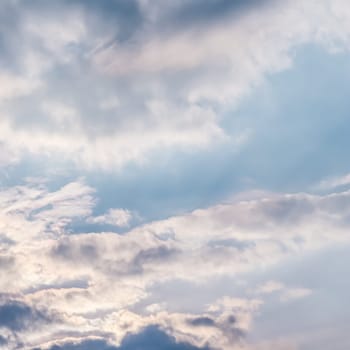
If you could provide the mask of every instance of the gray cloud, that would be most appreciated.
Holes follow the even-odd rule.
[[[3,269],[8,269],[14,266],[15,262],[15,257],[11,256],[1,256],[0,254],[0,268]]]
[[[184,150],[194,147],[199,150],[212,144],[221,144],[230,139],[237,148],[246,141],[247,130],[240,129],[228,137],[220,122],[228,102],[233,104],[255,84],[262,79],[264,73],[281,69],[279,62],[285,62],[285,48],[279,46],[267,56],[253,55],[256,36],[239,25],[248,9],[257,14],[261,11],[258,27],[269,32],[264,12],[274,8],[270,1],[255,0],[245,1],[211,0],[204,3],[197,0],[172,2],[118,1],[75,1],[62,2],[22,1],[4,7],[4,12],[18,19],[18,25],[13,29],[9,24],[3,23],[16,40],[3,41],[4,57],[9,56],[0,73],[0,79],[7,90],[0,91],[1,111],[6,117],[1,123],[0,141],[4,144],[13,161],[21,159],[27,153],[40,157],[55,155],[65,164],[70,162],[94,170],[96,165],[105,169],[114,169],[124,166],[130,161],[138,163],[161,148],[169,151],[175,147]],[[245,43],[240,47],[233,47],[236,41]],[[16,59],[11,59],[12,51],[16,52]],[[273,34],[279,37],[283,30]],[[225,22],[221,18],[233,19]],[[9,67],[16,61],[15,67]]]
[[[7,344],[8,343],[8,339],[5,337],[0,335],[0,346],[3,346]]]
[[[142,350],[155,350],[153,349],[162,350],[209,350],[209,347],[201,348],[197,347],[184,342],[177,342],[175,338],[167,334],[156,326],[149,326],[137,334],[128,334],[123,340],[120,346],[115,346],[109,345],[105,340],[84,340],[78,343],[69,343],[61,345],[54,345],[48,350]]]
[[[86,339],[88,340],[83,340],[77,343],[67,343],[60,345],[54,345],[49,348],[49,350],[117,350],[118,348],[114,346],[110,345],[104,340],[92,340]],[[44,350],[39,348],[35,348],[31,350]]]
[[[198,317],[193,319],[189,319],[188,322],[190,325],[195,327],[198,326],[212,327],[216,326],[215,322],[212,318],[203,316],[204,317]]]
[[[43,324],[52,322],[51,317],[45,312],[34,309],[26,304],[22,302],[13,300],[9,300],[0,305],[0,326],[8,329],[14,332],[23,331],[23,330],[35,328]]]
[[[188,0],[186,1],[175,1],[175,4],[178,3],[177,7],[173,5],[175,8],[168,16],[167,20],[171,23],[173,28],[176,27],[180,28],[202,25],[207,25],[214,21],[225,20],[234,16],[239,16],[243,14],[247,11],[254,8],[258,8],[263,5],[272,1],[270,0],[210,0],[205,2],[198,0]]]
[[[119,223],[113,215],[92,212],[96,202],[93,189],[77,181],[51,193],[43,184],[20,185],[0,191],[0,289],[5,292],[0,301],[0,344],[12,349],[15,342],[22,347],[55,350],[194,350],[214,348],[229,349],[239,347],[253,327],[255,314],[267,300],[266,293],[255,294],[246,279],[250,274],[259,273],[295,257],[349,242],[350,192],[321,196],[305,194],[267,194],[263,197],[214,205],[219,197],[215,182],[203,179],[198,167],[179,166],[172,160],[183,153],[200,152],[206,165],[232,183],[246,171],[247,165],[237,166],[235,157],[227,159],[224,151],[219,163],[211,162],[204,154],[211,153],[214,159],[224,148],[235,154],[254,138],[266,117],[239,118],[237,107],[242,99],[269,76],[292,66],[295,47],[312,42],[320,43],[333,50],[333,42],[341,41],[348,48],[350,28],[346,0],[305,1],[241,0],[52,0],[4,0],[0,6],[0,163],[20,163],[19,172],[41,160],[50,175],[63,165],[65,178],[73,162],[77,173],[85,173],[86,168],[98,174],[124,169],[131,163],[144,164],[148,159],[160,164],[164,156],[176,180],[179,173],[201,192],[209,193],[211,207],[187,212],[183,207],[158,221],[138,222],[118,236],[99,223]],[[146,188],[155,211],[160,212],[154,199],[157,195],[167,202],[183,196],[184,186],[177,180],[172,184],[152,166],[148,176],[152,179],[152,187],[144,184],[145,171],[135,176],[133,165],[127,169],[138,186]],[[314,293],[302,287],[285,292],[291,302]],[[170,280],[174,302],[164,294],[153,295],[153,289]],[[125,186],[129,204],[145,201]],[[119,198],[118,189],[108,183],[108,197]],[[180,289],[183,281],[196,288]],[[271,120],[263,129],[270,136]],[[256,156],[247,161],[256,167]],[[95,226],[85,233],[90,220]],[[226,117],[235,120],[230,127]],[[239,175],[230,177],[233,168]],[[81,224],[80,235],[75,229]]]
[[[110,275],[123,276],[144,275],[152,271],[153,268],[161,266],[176,258],[180,251],[178,248],[170,247],[164,244],[162,244],[160,240],[158,245],[145,248],[136,247],[124,258],[119,258],[118,255],[121,249],[127,249],[129,243],[125,242],[124,248],[122,238],[118,239],[117,233],[115,239],[116,247],[110,251],[110,247],[106,247],[104,242],[103,244],[94,239],[90,241],[71,241],[67,239],[58,242],[51,248],[50,256],[54,259],[58,259],[64,263],[74,262],[82,265],[87,264],[94,267],[97,270]],[[109,252],[107,257],[107,251]]]
[[[203,316],[192,318],[187,320],[188,324],[193,327],[212,327],[221,330],[224,335],[234,344],[242,340],[245,335],[245,331],[236,326],[237,320],[234,315],[229,315],[223,319],[218,322],[212,318],[207,316]]]
[[[144,265],[149,264],[162,264],[167,262],[171,258],[175,256],[179,251],[174,248],[170,248],[164,245],[160,245],[160,246],[139,251],[133,259],[131,263],[131,271],[141,273],[144,269]]]

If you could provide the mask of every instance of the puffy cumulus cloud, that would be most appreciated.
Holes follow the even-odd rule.
[[[349,206],[349,191],[323,196],[305,194],[277,195],[272,194],[262,198],[247,200],[214,206],[207,209],[196,210],[188,214],[152,223],[135,229],[136,232],[152,232],[160,238],[177,244],[184,251],[190,250],[191,254],[183,254],[182,262],[186,262],[187,268],[180,277],[185,279],[191,269],[198,279],[205,279],[211,275],[225,274],[229,271],[237,273],[256,269],[256,266],[268,266],[277,262],[282,258],[289,257],[305,250],[314,250],[332,244],[347,242],[349,238],[346,230]],[[180,272],[178,268],[174,266],[174,271]],[[173,265],[169,264],[166,268],[170,269]]]
[[[256,199],[239,200],[191,212],[187,214],[144,224],[125,233],[98,232],[74,234],[70,227],[77,220],[89,224],[96,199],[92,188],[78,180],[51,192],[39,181],[4,189],[0,192],[1,237],[0,260],[1,268],[0,289],[4,292],[0,309],[0,325],[3,342],[15,341],[23,343],[24,348],[75,347],[92,344],[121,348],[128,344],[126,334],[144,334],[152,324],[176,349],[185,344],[191,348],[218,348],[223,349],[250,348],[244,336],[252,330],[254,317],[265,303],[272,302],[268,295],[275,292],[282,304],[312,295],[310,290],[302,285],[292,286],[271,280],[252,290],[252,286],[240,284],[245,296],[235,295],[227,284],[205,302],[198,301],[194,309],[188,310],[175,305],[171,312],[161,297],[152,300],[152,287],[167,282],[186,281],[205,289],[217,282],[219,277],[244,279],[245,274],[275,266],[295,255],[306,254],[328,246],[349,242],[350,193],[344,192],[321,196],[302,194],[267,194]],[[189,293],[188,298],[196,298],[196,293]]]
[[[109,209],[108,212],[103,215],[98,216],[94,217],[88,218],[88,222],[99,224],[106,224],[121,227],[128,227],[132,218],[132,214],[129,210],[123,209]]]
[[[49,158],[55,155],[66,161],[72,161],[91,169],[98,167],[109,169],[119,168],[132,161],[145,162],[153,151],[175,148],[182,151],[205,148],[216,142],[232,142],[231,146],[237,149],[248,140],[249,130],[238,128],[231,136],[222,128],[221,117],[255,86],[263,81],[265,75],[280,71],[292,64],[293,48],[306,43],[317,42],[332,50],[348,47],[349,29],[349,16],[346,0],[302,1],[207,1],[205,5],[197,1],[118,1],[98,3],[91,1],[56,1],[46,2],[37,0],[29,3],[24,1],[4,1],[1,6],[1,59],[0,80],[6,88],[0,88],[0,144],[6,145],[5,150],[9,155],[0,159],[4,162],[19,161],[28,153]]]
[[[87,336],[103,336],[118,343],[123,339],[126,333],[132,331],[137,332],[151,324],[156,324],[180,341],[203,344],[204,333],[200,325],[192,325],[188,320],[198,317],[190,314],[170,314],[159,311],[145,317],[127,310],[147,296],[147,288],[158,280],[170,278],[166,265],[171,264],[180,265],[181,247],[161,239],[152,233],[145,231],[140,235],[137,231],[122,235],[101,232],[88,234],[72,234],[68,226],[76,220],[84,220],[89,221],[95,201],[92,188],[77,180],[51,192],[43,185],[35,182],[2,190],[0,195],[1,219],[1,290],[6,291],[4,306],[0,310],[0,327],[11,334],[4,334],[4,342],[16,341],[21,342],[27,347],[71,339],[75,342]],[[209,316],[215,319],[211,337],[216,340],[225,336],[223,313],[212,312]],[[51,314],[57,315],[57,322],[49,323],[44,314],[26,305],[34,305],[39,310],[49,310]],[[240,316],[238,310],[233,332],[241,335]],[[37,323],[45,323],[45,327],[39,329],[32,327]]]

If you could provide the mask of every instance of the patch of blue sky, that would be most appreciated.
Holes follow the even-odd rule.
[[[239,130],[250,129],[253,135],[237,150],[227,144],[220,144],[204,151],[162,153],[154,153],[149,162],[143,165],[130,165],[118,173],[108,174],[97,173],[88,175],[88,182],[98,189],[101,211],[111,207],[125,207],[139,212],[141,216],[147,219],[158,219],[200,207],[204,207],[226,199],[234,194],[254,188],[275,191],[310,191],[314,184],[327,177],[347,173],[350,167],[347,161],[350,142],[350,126],[349,119],[350,101],[348,91],[350,91],[350,65],[348,52],[331,54],[316,46],[306,46],[296,50],[294,65],[289,70],[267,77],[264,83],[242,101],[238,108],[224,116],[222,126],[229,135]]]
[[[184,151],[170,150],[166,152],[161,150],[153,152],[145,164],[130,163],[117,171],[81,170],[68,162],[52,159],[29,157],[18,164],[7,169],[2,176],[2,184],[11,185],[26,177],[47,177],[49,189],[54,189],[70,180],[82,177],[86,179],[87,184],[97,189],[96,195],[99,199],[95,211],[96,215],[102,214],[110,208],[125,208],[138,213],[144,221],[159,219],[189,211],[199,207],[205,207],[227,199],[237,193],[255,189],[262,189],[272,191],[310,191],[315,184],[325,178],[346,173],[350,167],[347,162],[350,143],[350,126],[349,119],[350,101],[348,91],[350,91],[350,71],[349,54],[345,52],[331,54],[319,47],[313,45],[299,48],[294,52],[294,64],[290,69],[266,77],[265,81],[241,101],[238,107],[223,116],[221,126],[229,136],[243,130],[250,130],[251,134],[247,141],[238,147],[229,142],[217,144],[203,150]]]

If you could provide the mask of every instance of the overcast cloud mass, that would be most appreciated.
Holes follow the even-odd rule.
[[[350,349],[349,265],[350,261],[350,137],[350,3],[346,0],[2,0],[0,4],[0,350],[343,350]]]

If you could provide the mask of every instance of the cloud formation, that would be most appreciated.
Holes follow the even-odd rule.
[[[345,64],[333,72],[334,62],[348,61],[350,10],[346,0],[285,0],[234,0],[116,0],[106,1],[84,0],[20,1],[3,0],[0,9],[0,348],[34,350],[127,350],[146,349],[201,350],[293,350],[346,348],[349,341],[344,326],[350,319],[345,303],[350,285],[343,277],[348,261],[350,204],[349,177],[346,165],[339,165],[346,156],[348,98],[345,94],[350,68]],[[330,66],[330,71],[311,74],[314,78],[325,73],[325,88],[309,89],[307,69],[311,71]],[[306,178],[309,170],[302,169],[305,163],[317,174],[316,184],[301,185],[293,178]],[[325,155],[334,169],[319,166]],[[295,61],[312,61],[293,71]],[[251,175],[257,172],[264,178],[263,186]],[[312,51],[311,47],[323,48],[324,57]],[[301,164],[296,175],[291,170],[290,164]],[[266,158],[258,150],[266,144]],[[312,63],[327,59],[328,65]],[[268,89],[280,91],[276,98]],[[195,201],[192,196],[193,187],[198,193]],[[341,151],[344,158],[333,156]],[[327,108],[322,112],[321,99]]]
[[[284,302],[309,296],[312,291],[302,286],[288,287],[279,282],[268,282],[256,288],[258,295],[247,298],[229,298],[223,288],[220,298],[212,299],[209,305],[198,305],[198,312],[169,312],[146,303],[155,284],[179,280],[206,285],[213,283],[220,276],[227,278],[248,274],[262,266],[271,268],[295,255],[320,250],[332,243],[349,244],[348,223],[350,197],[348,192],[319,196],[304,194],[276,195],[218,205],[167,219],[141,225],[123,234],[100,232],[74,234],[68,227],[77,220],[89,222],[95,201],[93,189],[78,181],[63,186],[54,192],[50,192],[42,185],[30,184],[7,189],[1,192],[2,248],[1,252],[2,270],[1,289],[12,295],[0,308],[0,328],[17,334],[27,346],[38,346],[42,342],[54,347],[51,341],[72,343],[72,350],[87,335],[101,337],[123,348],[127,333],[138,333],[150,325],[157,325],[164,339],[173,342],[165,333],[182,343],[193,344],[187,347],[234,349],[236,345],[243,346],[245,333],[251,329],[254,315],[264,303],[265,295],[279,291],[279,299]],[[29,307],[28,303],[57,316],[57,321],[51,327],[46,315]],[[32,326],[44,323],[48,333],[31,328],[31,335],[26,332]],[[137,310],[143,302],[145,306]]]
[[[177,343],[174,337],[169,336],[155,326],[149,326],[138,334],[131,334],[125,337],[120,346],[119,347],[108,345],[104,340],[87,340],[77,343],[68,343],[61,345],[55,345],[49,348],[51,350],[128,350],[141,349],[149,350],[153,349],[166,350],[189,350],[208,349],[206,348],[198,348],[186,343]]]
[[[12,19],[14,23],[10,28],[7,20],[2,22],[3,37],[0,79],[7,88],[0,90],[1,110],[1,130],[0,139],[4,155],[3,162],[17,162],[25,156],[33,156],[75,163],[88,168],[119,169],[132,162],[142,163],[161,148],[169,152],[174,149],[187,152],[188,148],[206,149],[211,145],[225,142],[238,149],[247,139],[251,127],[236,130],[235,135],[228,134],[222,126],[223,116],[235,107],[246,94],[263,81],[265,75],[280,71],[292,65],[294,48],[309,42],[317,42],[329,49],[346,47],[348,34],[346,3],[341,1],[305,2],[286,1],[282,4],[274,1],[207,1],[205,6],[197,1],[151,2],[141,1],[120,1],[98,4],[92,1],[54,2],[49,5],[37,0],[30,6],[23,2],[4,1],[1,10],[4,17]],[[319,21],[325,24],[319,28]],[[317,21],[312,20],[317,13]]]

